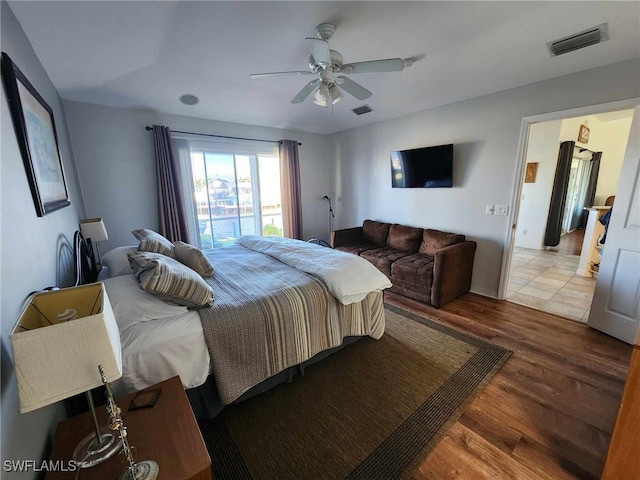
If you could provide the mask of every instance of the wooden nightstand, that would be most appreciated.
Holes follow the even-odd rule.
[[[155,460],[159,466],[159,480],[211,480],[210,458],[179,377],[177,376],[148,388],[158,388],[162,390],[156,403],[153,407],[129,411],[128,406],[135,394],[131,394],[117,400],[117,404],[122,410],[122,417],[127,428],[130,445],[137,447],[137,460]],[[79,441],[92,430],[92,423],[89,412],[58,423],[57,429],[50,459],[67,462],[72,456],[72,452]],[[124,456],[117,454],[101,464],[87,469],[81,469],[78,478],[75,472],[47,472],[46,480],[59,480],[117,479],[125,469]],[[99,423],[106,426],[107,416],[106,407],[96,407]]]

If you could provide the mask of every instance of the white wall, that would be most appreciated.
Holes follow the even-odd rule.
[[[65,117],[60,99],[25,35],[5,1],[0,3],[2,51],[7,53],[53,110],[58,136],[60,152],[72,205],[42,217],[37,217],[9,110],[4,88],[0,97],[1,132],[0,221],[1,300],[2,400],[2,460],[32,459],[37,461],[48,456],[48,449],[57,422],[65,416],[62,402],[21,415],[18,408],[17,391],[8,335],[16,320],[24,300],[29,292],[53,285],[66,286],[73,275],[66,269],[69,251],[65,246],[69,244],[83,214],[83,209]],[[11,478],[36,478],[35,472],[7,474]]]
[[[603,131],[608,130],[605,134],[608,144],[606,147],[598,147],[599,136],[597,131],[594,140],[594,147],[599,151],[603,151],[600,170],[594,203],[596,205],[603,205],[608,197],[616,194],[617,189],[624,159],[633,117],[632,113],[628,119],[622,119],[601,124]]]
[[[515,246],[524,248],[537,249],[543,249],[544,237],[558,156],[560,132],[562,124],[562,119],[534,124],[530,126],[526,158],[526,162],[538,162],[538,168],[535,183],[523,183],[516,230],[515,235]]]
[[[312,236],[328,238],[328,225],[326,203],[321,199],[325,195],[333,196],[331,189],[335,180],[335,163],[330,155],[326,137],[322,135],[206,120],[174,115],[164,115],[146,110],[124,109],[70,101],[64,102],[77,164],[78,173],[83,189],[86,208],[88,217],[103,217],[109,234],[109,240],[100,243],[101,253],[116,246],[135,244],[135,240],[130,233],[131,229],[144,228],[158,229],[158,225],[153,138],[152,132],[145,130],[145,126],[155,124],[164,125],[174,130],[271,140],[288,139],[298,140],[303,145],[299,147],[302,189],[303,219],[303,236],[306,240]]]
[[[343,228],[361,224],[364,219],[370,218],[422,227],[428,227],[461,233],[478,242],[471,291],[497,297],[503,250],[511,227],[508,216],[488,216],[484,214],[486,204],[509,204],[512,197],[516,170],[517,145],[523,117],[636,97],[640,97],[640,64],[636,59],[445,106],[333,135],[338,171],[336,187],[337,199],[337,228]],[[393,150],[454,143],[454,189],[391,189],[389,152]]]
[[[633,110],[628,110],[626,118],[610,121],[601,121],[599,116],[592,115],[583,117],[570,118],[563,120],[560,135],[560,142],[570,140],[575,141],[577,146],[584,147],[595,152],[603,152],[598,178],[595,200],[594,205],[604,205],[607,196],[615,195],[626,149],[633,116]],[[586,122],[590,131],[589,141],[585,144],[577,142],[579,127]]]

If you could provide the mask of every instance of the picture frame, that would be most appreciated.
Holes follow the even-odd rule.
[[[2,51],[2,77],[15,131],[37,214],[40,217],[70,205],[68,191],[59,150],[57,133],[52,109],[6,53]]]
[[[588,143],[590,130],[589,129],[586,125],[581,125],[579,130],[578,141],[578,142],[583,143]]]
[[[538,166],[538,162],[531,162],[526,164],[525,176],[524,183],[535,183],[536,179]]]

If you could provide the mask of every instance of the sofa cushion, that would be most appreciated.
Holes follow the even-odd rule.
[[[435,256],[436,251],[442,248],[461,242],[465,240],[465,236],[460,234],[450,233],[432,229],[425,229],[423,234],[422,241],[419,248],[419,253],[427,255],[432,257]]]
[[[394,224],[390,226],[386,244],[389,248],[406,252],[417,253],[423,236],[423,229],[398,224]]]
[[[432,288],[426,287],[418,287],[412,283],[399,280],[393,280],[393,286],[388,290],[407,297],[431,305],[431,298]]]
[[[361,257],[367,260],[375,266],[383,273],[387,276],[391,276],[391,267],[392,263],[409,254],[405,251],[395,250],[388,247],[381,247],[374,249],[365,251],[361,253]]]
[[[401,258],[395,261],[391,266],[391,279],[394,284],[399,281],[423,288],[431,288],[433,280],[434,258],[418,253]]]
[[[354,242],[353,244],[342,246],[338,246],[334,249],[358,255],[361,255],[362,252],[374,249],[379,247],[371,243],[367,242]]]
[[[386,244],[387,238],[391,224],[387,223],[383,223],[371,220],[366,220],[363,222],[362,237],[363,241],[372,243],[378,246],[383,246]]]

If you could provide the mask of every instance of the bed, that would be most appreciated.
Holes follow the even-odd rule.
[[[213,290],[214,300],[211,306],[195,309],[169,303],[142,290],[128,263],[127,254],[136,251],[137,247],[121,247],[103,255],[103,264],[107,264],[108,277],[103,279],[121,334],[124,376],[112,386],[119,395],[138,390],[179,374],[197,416],[214,416],[226,405],[239,401],[283,381],[290,381],[293,375],[348,343],[364,336],[380,338],[384,332],[384,316],[382,290],[391,286],[387,278],[358,257],[304,242],[260,237],[243,237],[235,245],[205,252],[216,273],[206,280]]]

